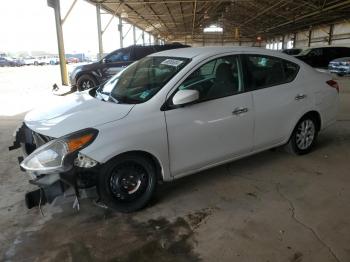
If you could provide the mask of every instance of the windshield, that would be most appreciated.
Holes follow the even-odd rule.
[[[107,95],[115,102],[120,103],[136,104],[145,102],[151,98],[173,77],[191,60],[187,58],[169,57],[158,57],[146,57],[134,63],[108,81],[103,87],[100,93]]]

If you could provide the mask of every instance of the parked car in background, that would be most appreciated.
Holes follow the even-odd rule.
[[[344,58],[339,58],[331,61],[329,64],[328,68],[331,73],[334,73],[338,75],[338,76],[342,76],[349,75],[350,73],[350,57],[342,57]]]
[[[350,55],[350,48],[348,47],[314,47],[316,48],[312,48],[304,49],[299,55],[295,56],[297,58],[303,61],[313,67],[318,68],[327,69],[330,62],[331,61],[335,59],[345,57],[349,57]]]
[[[286,49],[282,50],[282,54],[283,53],[294,56],[299,54],[301,53],[303,49],[297,48],[293,48],[289,49]]]
[[[66,63],[68,64],[72,63],[76,63],[80,62],[78,58],[74,57],[69,57],[67,58],[66,59]]]
[[[135,45],[124,48],[119,49],[107,55],[99,61],[94,63],[78,66],[74,68],[72,72],[70,72],[70,82],[73,90],[85,90],[94,87],[103,83],[129,65],[138,60],[150,54],[161,51],[165,50],[188,47],[189,46],[176,43],[175,44],[157,45],[141,46]]]
[[[141,59],[117,74],[105,84],[87,91],[74,93],[28,113],[25,117],[23,126],[17,132],[13,149],[22,147],[25,158],[20,165],[31,176],[31,184],[38,185],[39,189],[25,194],[28,208],[51,202],[70,188],[79,195],[78,190],[95,186],[104,204],[123,212],[130,212],[143,208],[150,200],[156,189],[157,181],[169,181],[278,146],[285,146],[288,152],[300,155],[309,153],[315,144],[319,132],[336,121],[338,105],[338,85],[329,74],[318,72],[298,59],[281,53],[258,48],[230,47],[206,47],[163,51]]]
[[[37,60],[37,59],[31,56],[27,56],[26,58],[25,56],[23,60],[25,65],[34,65],[34,64]]]
[[[59,57],[57,56],[52,56],[48,58],[48,63],[51,65],[55,65],[59,64]]]
[[[18,61],[15,59],[8,57],[0,57],[0,65],[1,67],[8,66],[13,67],[18,66],[22,66],[23,64],[23,62],[19,60]]]

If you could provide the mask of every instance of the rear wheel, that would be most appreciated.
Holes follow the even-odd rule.
[[[101,198],[104,203],[118,211],[126,213],[136,211],[143,208],[150,200],[155,190],[157,181],[156,171],[154,165],[150,159],[141,155],[135,154],[128,155],[122,155],[111,160],[104,165],[99,176],[99,190]]]
[[[301,155],[309,153],[314,145],[315,144],[318,133],[317,126],[316,122],[314,118],[310,116],[305,116],[300,120],[295,128],[289,141],[287,145],[286,146],[286,150],[291,153],[299,155]]]
[[[78,91],[82,91],[87,90],[96,86],[97,86],[97,82],[94,77],[85,74],[85,75],[80,76],[77,81],[77,87]]]

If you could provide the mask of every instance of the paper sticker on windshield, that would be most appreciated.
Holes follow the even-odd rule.
[[[167,59],[165,60],[160,64],[165,65],[176,67],[177,67],[183,63],[183,61],[174,59]]]
[[[142,99],[148,98],[146,97],[148,96],[150,92],[148,91],[144,91],[144,93],[143,91],[139,97]]]

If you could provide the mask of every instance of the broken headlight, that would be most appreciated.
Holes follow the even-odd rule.
[[[24,159],[21,165],[25,170],[30,172],[34,172],[38,174],[44,174],[62,172],[68,171],[72,167],[74,159],[69,157],[78,151],[84,148],[93,142],[97,135],[98,131],[95,129],[86,129],[79,131],[57,139],[55,139],[45,144],[37,149]]]

